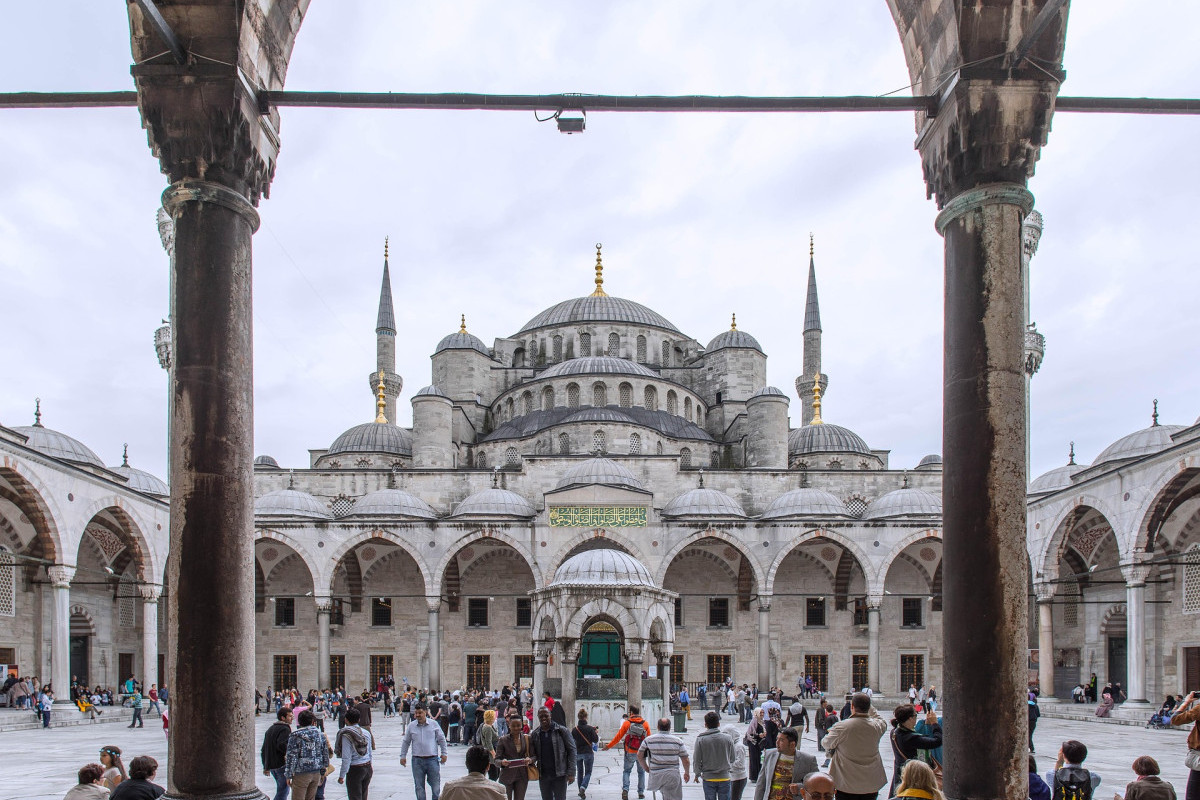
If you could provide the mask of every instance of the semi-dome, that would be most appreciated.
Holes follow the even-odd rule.
[[[88,447],[79,441],[63,433],[36,424],[32,426],[20,426],[12,429],[26,437],[27,446],[54,458],[105,468],[102,460]]]
[[[939,516],[943,513],[941,500],[935,495],[922,489],[912,488],[903,488],[888,493],[870,503],[862,515],[862,519],[868,520],[889,518],[900,516]]]
[[[941,454],[930,454],[923,457],[918,464],[916,470],[933,470],[942,469],[943,461]]]
[[[813,453],[850,453],[871,456],[872,452],[864,440],[857,434],[847,428],[829,423],[807,425],[789,432],[788,455],[797,455]]]
[[[491,488],[472,494],[460,503],[451,515],[452,517],[469,516],[479,516],[492,517],[501,516],[530,517],[536,514],[533,506],[527,499],[513,492],[497,488]]]
[[[762,515],[761,519],[771,519],[784,517],[810,515],[815,516],[848,516],[846,508],[842,501],[829,492],[815,488],[799,488],[787,492],[772,502]]]
[[[276,469],[280,469],[280,466],[276,459],[269,455],[260,455],[254,459],[253,465],[256,467]]]
[[[761,397],[781,397],[785,399],[788,399],[786,394],[775,386],[764,386],[756,391],[751,395],[750,399]]]
[[[290,516],[317,519],[332,519],[333,515],[317,498],[308,493],[293,489],[283,489],[264,494],[254,502],[254,511],[256,516]]]
[[[592,295],[563,301],[539,313],[523,326],[517,335],[542,328],[573,325],[590,322],[623,323],[650,326],[678,333],[678,329],[658,313],[634,301],[606,295],[596,296]]]
[[[440,353],[447,350],[475,350],[491,358],[490,351],[482,340],[470,333],[460,330],[446,336],[440,341],[435,349],[434,354]]]
[[[752,335],[740,330],[732,329],[720,333],[710,341],[706,349],[706,353],[711,353],[721,349],[731,348],[751,349],[763,353],[760,343]]]
[[[632,423],[634,419],[623,410],[615,407],[591,407],[582,409],[571,414],[562,420],[562,424],[589,422],[601,422]]]
[[[627,359],[608,356],[589,356],[569,359],[558,363],[548,368],[539,374],[538,378],[560,377],[578,375],[627,375],[654,378],[659,378],[658,374],[644,366]]]
[[[371,422],[355,426],[341,434],[331,445],[325,455],[330,456],[346,453],[378,453],[412,456],[412,436],[410,431],[388,423]]]
[[[166,498],[170,493],[169,488],[166,483],[151,473],[129,466],[127,462],[119,466],[111,468],[111,471],[125,477],[129,488],[143,493]]]
[[[437,515],[433,508],[426,502],[406,491],[398,489],[383,489],[368,494],[357,501],[351,512],[351,516],[369,516],[408,517],[424,519],[435,519]]]
[[[697,488],[688,491],[671,500],[662,510],[663,516],[722,516],[745,517],[746,515],[739,503],[728,495],[715,489]]]
[[[429,396],[450,399],[444,392],[435,386],[430,385],[421,389],[415,393],[414,397],[420,397]]]
[[[591,458],[569,468],[557,482],[556,489],[562,489],[573,486],[592,485],[603,485],[645,491],[644,485],[628,468],[610,459],[604,458]]]
[[[1096,460],[1095,465],[1145,456],[1161,451],[1172,444],[1171,436],[1184,429],[1185,426],[1175,425],[1153,425],[1120,438],[1100,453]]]
[[[619,550],[604,548],[585,551],[569,558],[556,570],[551,586],[627,587],[654,585],[648,569],[635,558]]]
[[[1088,467],[1088,465],[1070,463],[1051,470],[1039,476],[1029,483],[1028,494],[1038,494],[1052,492],[1069,486],[1074,475]]]
[[[711,435],[694,423],[686,421],[683,417],[660,410],[652,410],[637,406],[625,408],[614,406],[601,407],[536,409],[499,425],[480,441],[487,442],[528,438],[555,426],[571,424],[602,424],[611,423],[642,426],[677,440],[713,441]]]

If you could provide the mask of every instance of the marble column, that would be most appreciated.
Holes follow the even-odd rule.
[[[644,661],[644,643],[639,640],[626,640],[627,668],[626,673],[627,681],[627,706],[637,706],[641,710],[642,702],[642,680],[641,673]]]
[[[868,684],[874,693],[879,694],[883,693],[880,677],[880,629],[881,607],[882,598],[869,598],[867,609],[868,633]]]
[[[761,691],[765,693],[771,687],[770,676],[770,617],[771,599],[770,595],[760,595],[758,601],[757,673],[757,683]]]
[[[1022,184],[1002,181],[960,190],[945,202],[936,224],[945,241],[943,490],[944,570],[944,696],[948,698],[983,698],[983,703],[946,703],[947,728],[955,732],[945,749],[946,792],[951,797],[1014,798],[1027,795],[1028,720],[1022,696],[1027,687],[1028,609],[1028,558],[1026,547],[1024,292],[1021,258],[1023,217],[1033,208],[1033,197]],[[987,725],[978,725],[981,715],[989,720]]]
[[[149,584],[143,584],[138,587],[143,604],[143,676],[144,690],[148,691],[151,685],[161,684],[161,678],[158,674],[158,621],[159,601],[161,590],[160,586]]]
[[[562,687],[559,701],[563,704],[568,726],[574,725],[578,706],[577,699],[577,666],[578,652],[569,652],[563,647],[563,654],[560,664]]]
[[[541,704],[544,696],[547,667],[547,662],[551,649],[545,642],[534,642],[532,701],[535,708]]]
[[[1055,693],[1054,685],[1055,677],[1053,619],[1053,610],[1054,588],[1053,584],[1037,584],[1035,588],[1038,610],[1039,687],[1041,700],[1053,700]]]
[[[315,601],[318,627],[317,662],[318,689],[332,688],[330,684],[331,677],[330,670],[330,644],[331,632],[330,627],[332,608],[332,600],[328,597],[317,597]]]
[[[53,591],[53,611],[51,633],[51,680],[56,703],[71,703],[70,692],[71,675],[70,670],[70,584],[76,572],[74,567],[62,565],[51,565],[47,570]]]
[[[429,640],[428,658],[429,688],[435,691],[440,691],[444,688],[442,684],[441,663],[441,642],[440,609],[441,601],[440,597],[427,597]]]
[[[1146,688],[1145,663],[1146,663],[1145,608],[1144,598],[1145,592],[1144,576],[1140,576],[1127,583],[1127,676],[1128,686],[1126,691],[1129,703],[1148,703]]]

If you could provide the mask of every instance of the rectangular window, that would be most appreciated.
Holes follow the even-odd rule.
[[[523,679],[532,679],[533,675],[533,655],[516,655],[514,658],[514,680],[519,681]]]
[[[331,606],[330,625],[341,625],[345,624],[345,614],[346,610],[345,601],[339,597],[332,600]]]
[[[706,682],[711,685],[724,683],[725,679],[732,676],[732,655],[726,654],[709,654],[706,658]]]
[[[295,598],[275,598],[275,627],[293,627],[295,624]]]
[[[127,677],[134,675],[134,654],[127,652],[118,654],[118,675]],[[288,684],[289,687],[296,684]],[[119,682],[122,679],[118,678]]]
[[[516,627],[521,628],[530,628],[532,625],[532,609],[531,598],[516,598]]]
[[[330,670],[329,670],[331,686],[322,688],[338,689],[345,686],[346,678],[345,669],[346,659],[345,655],[330,655]]]
[[[677,627],[683,627],[683,600],[681,596],[674,599],[674,625]]]
[[[861,654],[852,654],[851,659],[851,680],[853,688],[857,690],[862,688],[868,685],[869,663],[868,656]],[[870,687],[874,690],[878,690],[878,687]]]
[[[806,599],[806,627],[826,627],[826,606],[824,597],[810,597]]]
[[[488,627],[489,623],[488,618],[488,608],[489,602],[487,598],[468,598],[468,627]]]
[[[274,686],[279,689],[298,688],[298,678],[297,671],[298,657],[294,655],[274,655],[273,660],[273,672]]]
[[[16,652],[15,648],[0,648],[0,663],[14,668],[16,660]],[[7,674],[1,677],[7,678]]]
[[[865,598],[855,598],[853,604],[853,625],[860,626],[864,626],[868,624],[868,620],[867,603]]]
[[[804,660],[804,670],[806,675],[812,676],[815,684],[818,689],[823,692],[828,691],[828,655],[822,654],[817,654],[813,655],[805,655]]]
[[[915,627],[919,628],[923,625],[922,614],[922,598],[902,598],[902,627]]]
[[[490,675],[490,655],[466,655],[467,667],[466,684],[467,690],[487,688],[491,686]]]
[[[374,627],[390,627],[392,624],[392,611],[391,598],[372,598],[371,613],[371,625]]]
[[[899,685],[901,694],[905,693],[909,686],[920,687],[924,685],[924,656],[920,654],[900,654],[900,678]]]
[[[672,683],[678,684],[685,682],[685,663],[683,655],[672,655],[670,658],[670,679]]]
[[[729,598],[709,598],[709,616],[708,627],[714,627],[727,628],[730,626],[729,617]]]
[[[373,692],[380,679],[393,674],[393,654],[378,654],[369,656],[369,683],[368,688]]]

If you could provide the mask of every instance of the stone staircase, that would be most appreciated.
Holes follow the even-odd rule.
[[[52,728],[120,722],[128,725],[132,718],[132,710],[119,706],[103,707],[103,713],[95,719],[90,719],[88,714],[82,714],[74,704],[56,704],[51,714],[50,728]],[[41,729],[43,723],[29,710],[0,708],[0,732]],[[157,716],[145,719],[147,725],[161,726],[161,722]]]
[[[1115,708],[1109,717],[1102,718],[1095,716],[1096,703],[1077,704],[1072,702],[1056,702],[1042,701],[1039,705],[1042,717],[1045,718],[1092,722],[1103,724],[1145,727],[1150,717],[1157,709],[1149,705],[1127,703]],[[1183,726],[1182,728],[1174,729],[1186,735],[1191,726]]]

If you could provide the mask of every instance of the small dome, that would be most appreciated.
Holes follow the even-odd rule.
[[[777,388],[772,386],[764,386],[752,394],[750,399],[761,397],[781,397],[787,400],[787,396],[784,392]]]
[[[613,407],[589,407],[576,412],[562,420],[562,424],[586,422],[604,422],[633,423],[634,419],[623,411]]]
[[[651,326],[677,333],[678,329],[658,313],[636,302],[607,295],[569,299],[541,312],[524,325],[518,334],[545,327],[573,325],[585,322],[612,322]]]
[[[739,503],[727,494],[714,489],[697,488],[688,491],[670,501],[662,510],[664,516],[726,516],[745,517],[746,515]]]
[[[388,423],[378,423],[372,422],[355,426],[341,434],[332,444],[325,455],[330,456],[345,453],[380,453],[392,455],[412,455],[412,436],[410,431]]]
[[[871,450],[861,437],[847,428],[829,423],[807,425],[789,432],[789,442],[788,447],[789,455],[796,455],[814,453],[850,453],[871,456]]]
[[[1053,469],[1034,479],[1029,485],[1027,490],[1029,494],[1038,494],[1051,492],[1069,486],[1074,475],[1088,467],[1088,465],[1068,464]]]
[[[923,457],[918,464],[916,470],[936,470],[941,469],[943,462],[941,454],[930,454]]]
[[[166,483],[151,473],[122,464],[110,470],[125,477],[129,488],[143,493],[166,498],[170,493],[169,488]]]
[[[351,516],[369,516],[410,517],[424,519],[436,519],[437,515],[433,508],[418,497],[399,489],[384,489],[367,494],[356,502],[351,512]]]
[[[659,378],[658,374],[647,368],[628,359],[605,356],[592,356],[575,358],[560,362],[548,368],[539,374],[539,378],[559,377],[577,375],[628,375],[655,378]]]
[[[101,459],[87,446],[66,434],[39,425],[21,426],[13,429],[27,438],[27,446],[54,458],[79,463],[89,464],[101,468],[105,467]]]
[[[787,492],[772,502],[762,515],[761,519],[771,519],[783,517],[808,515],[817,516],[848,516],[846,507],[836,496],[824,490],[813,488],[801,488]]]
[[[731,348],[751,349],[763,353],[762,349],[758,341],[751,335],[743,331],[734,329],[722,332],[710,341],[705,352],[710,354],[720,349]]]
[[[415,393],[414,397],[430,396],[451,399],[445,393],[435,386],[430,385],[421,389]]]
[[[610,459],[604,458],[591,458],[569,468],[558,481],[556,488],[561,489],[572,486],[587,485],[605,485],[645,491],[645,487],[628,468]]]
[[[435,348],[435,355],[446,350],[458,349],[475,350],[491,358],[491,353],[482,340],[472,334],[460,330],[444,337]]]
[[[1185,426],[1173,425],[1154,425],[1123,437],[1101,452],[1094,462],[1095,465],[1145,456],[1161,451],[1173,444],[1171,435],[1184,429]]]
[[[939,516],[943,513],[941,499],[929,492],[914,488],[903,488],[888,493],[870,503],[862,515],[862,519],[871,520],[902,516]]]
[[[503,516],[530,517],[536,514],[532,504],[522,496],[504,489],[494,488],[481,491],[469,496],[459,504],[452,514],[451,517],[470,516],[484,516],[488,517]]]
[[[317,498],[308,493],[292,489],[272,491],[260,497],[254,502],[254,511],[257,516],[291,516],[318,519],[332,519],[333,515]]]
[[[649,570],[639,561],[626,553],[614,549],[605,548],[585,551],[569,558],[560,565],[556,571],[551,586],[607,586],[611,587],[654,586]]]
[[[253,465],[257,467],[279,469],[280,467],[276,459],[268,455],[260,455],[254,459]]]

